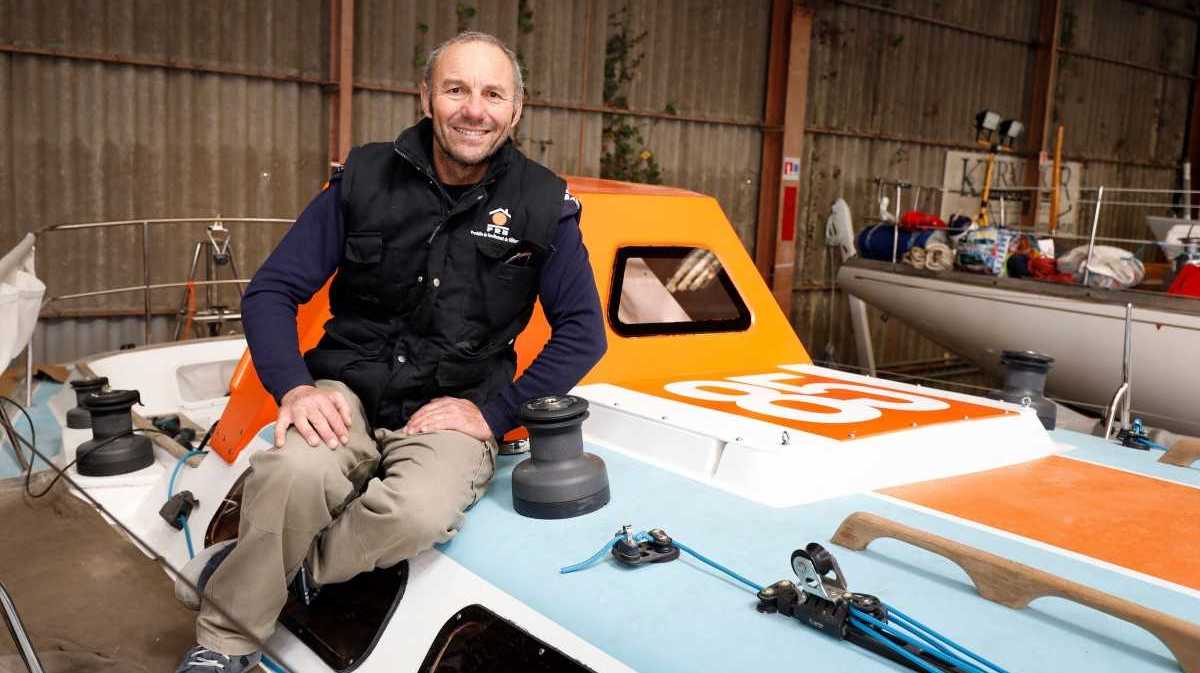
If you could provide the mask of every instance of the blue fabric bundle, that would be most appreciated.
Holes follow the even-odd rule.
[[[856,244],[859,256],[869,259],[891,261],[893,249],[893,238],[896,234],[896,227],[891,224],[878,224],[866,228],[859,232],[856,238]],[[898,240],[896,250],[896,260],[900,261],[901,257],[910,249],[914,247],[924,247],[929,238],[940,230],[930,229],[912,231],[900,229],[898,233]]]

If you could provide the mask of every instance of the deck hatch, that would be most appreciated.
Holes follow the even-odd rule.
[[[420,673],[462,673],[482,671],[521,671],[525,673],[592,673],[592,669],[483,606],[475,604],[463,608],[448,620],[438,632],[419,670]]]

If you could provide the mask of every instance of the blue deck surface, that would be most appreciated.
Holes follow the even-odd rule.
[[[33,392],[33,406],[28,410],[36,432],[36,445],[39,451],[48,458],[61,453],[61,430],[49,407],[49,400],[65,385],[48,381],[35,381]],[[0,479],[20,476],[23,472],[15,457],[9,441],[0,432]],[[14,410],[11,415],[15,429],[25,438],[30,438],[29,423],[20,412]],[[35,471],[47,469],[47,465],[38,459],[35,463]],[[27,459],[30,451],[23,448],[23,453]],[[22,388],[21,396],[23,400],[24,393]]]
[[[846,515],[857,510],[870,511],[1027,564],[1194,622],[1200,622],[1200,602],[1195,593],[1180,592],[1064,555],[867,495],[843,497],[795,508],[772,509],[600,448],[588,447],[608,463],[613,501],[598,512],[570,520],[544,521],[517,516],[511,506],[511,470],[519,460],[502,456],[489,494],[473,510],[463,531],[441,550],[471,570],[636,669],[643,671],[685,671],[794,670],[821,665],[829,670],[894,671],[902,668],[857,648],[822,635],[782,616],[757,614],[753,593],[691,559],[635,569],[620,568],[612,559],[576,574],[560,575],[557,569],[589,557],[625,522],[639,530],[660,527],[684,543],[762,585],[793,577],[789,563],[791,551],[815,540],[825,544],[836,554],[853,590],[872,593],[1011,671],[1178,671],[1167,649],[1145,630],[1059,599],[1041,599],[1020,612],[980,598],[959,567],[937,556],[889,539],[877,541],[864,553],[833,546],[827,540]],[[1090,446],[1080,451],[1093,460],[1105,448]],[[820,475],[796,475],[796,489]]]
[[[847,514],[858,510],[870,511],[1088,585],[1200,624],[1200,599],[1195,591],[1180,591],[1017,540],[863,493],[785,509],[767,507],[610,451],[590,446],[608,465],[614,500],[598,512],[570,520],[544,521],[518,516],[511,505],[511,471],[523,457],[501,457],[491,489],[472,511],[462,532],[441,550],[488,581],[639,671],[741,671],[770,666],[796,670],[818,665],[836,671],[899,671],[901,667],[846,643],[833,640],[782,616],[757,614],[751,591],[686,556],[679,561],[630,570],[609,559],[587,570],[562,576],[557,569],[589,557],[625,522],[640,530],[661,526],[680,541],[760,584],[791,578],[790,552],[813,540],[825,544],[837,557],[853,591],[872,593],[1011,671],[1179,671],[1166,648],[1145,630],[1059,599],[1039,599],[1029,609],[1015,611],[980,598],[961,569],[940,557],[891,540],[878,540],[864,553],[833,546],[827,540]],[[1200,487],[1200,470],[1155,463],[1161,452],[1124,449],[1086,435],[1058,430],[1054,439],[1077,447],[1065,455]],[[41,450],[57,454],[61,441],[47,403],[60,386],[43,382],[36,388],[33,414]],[[0,452],[0,477],[19,474],[9,451]],[[795,475],[797,490],[820,475]],[[270,443],[273,424],[259,434]]]
[[[1156,449],[1146,450],[1129,449],[1113,442],[1093,436],[1070,431],[1059,430],[1051,433],[1055,441],[1071,444],[1076,448],[1064,454],[1070,457],[1086,460],[1112,467],[1194,486],[1200,488],[1200,462],[1188,468],[1156,462],[1165,452]]]

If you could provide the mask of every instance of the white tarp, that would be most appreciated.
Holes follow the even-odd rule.
[[[32,337],[46,287],[34,274],[34,234],[28,234],[20,243],[0,260],[0,359],[1,369],[6,369],[14,357],[20,354]]]

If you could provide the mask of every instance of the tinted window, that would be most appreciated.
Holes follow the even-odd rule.
[[[619,249],[616,259],[609,305],[609,319],[617,333],[629,336],[736,331],[748,329],[750,322],[749,311],[716,256],[706,249],[690,247],[656,247],[640,246]]]

